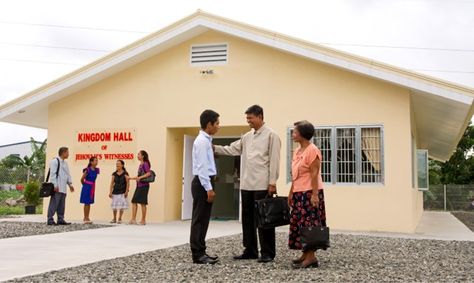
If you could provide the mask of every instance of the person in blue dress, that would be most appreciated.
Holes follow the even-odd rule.
[[[97,157],[91,157],[88,164],[87,168],[83,169],[83,174],[81,178],[82,187],[80,199],[80,203],[84,204],[84,224],[92,224],[92,221],[90,219],[90,206],[94,203],[95,189],[95,183],[97,176],[100,172],[99,168],[97,168],[98,162]]]

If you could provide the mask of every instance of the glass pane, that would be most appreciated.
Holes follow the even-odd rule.
[[[331,181],[331,162],[332,158],[331,141],[331,129],[316,129],[313,141],[320,150],[322,155],[321,173],[323,182],[330,183]]]
[[[428,151],[426,150],[417,150],[417,163],[418,183],[418,188],[423,189],[428,189]]]
[[[355,139],[355,128],[341,128],[337,130],[337,182],[342,183],[356,183],[356,170]]]
[[[381,128],[361,128],[361,179],[363,183],[378,183],[382,182],[381,157],[382,153],[381,134]]]

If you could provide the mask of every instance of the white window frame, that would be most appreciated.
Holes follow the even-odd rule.
[[[417,163],[416,170],[416,175],[417,187],[419,191],[425,191],[429,190],[429,155],[428,150],[424,149],[417,149],[416,152],[416,165]],[[424,164],[426,171],[425,169],[426,179],[426,187],[420,187],[419,176],[418,171],[420,164],[418,161],[418,158],[419,154],[423,154],[425,157]]]
[[[360,124],[358,125],[349,125],[327,126],[319,126],[315,127],[316,130],[325,129],[331,129],[331,139],[330,143],[331,147],[331,182],[324,182],[325,184],[334,185],[340,185],[349,186],[353,185],[358,186],[362,185],[365,186],[376,186],[385,185],[385,158],[384,151],[385,147],[384,144],[384,128],[382,124]],[[361,143],[361,133],[363,128],[380,128],[380,136],[381,148],[380,158],[381,182],[362,182],[362,158],[361,154],[362,150]],[[337,182],[337,150],[336,146],[337,142],[337,129],[346,129],[351,128],[355,129],[355,141],[356,175],[356,182]],[[291,180],[292,145],[293,142],[291,137],[291,133],[294,128],[293,126],[287,128],[287,183],[291,183]]]

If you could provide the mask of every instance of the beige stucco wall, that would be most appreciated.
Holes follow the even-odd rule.
[[[257,103],[264,107],[266,121],[282,138],[281,176],[278,185],[280,194],[286,194],[290,186],[286,182],[286,140],[287,127],[297,120],[306,119],[318,125],[382,124],[384,128],[385,185],[362,186],[326,185],[326,192],[328,225],[335,229],[413,232],[420,214],[420,194],[411,188],[411,149],[410,104],[409,93],[406,89],[358,75],[214,32],[208,32],[197,37],[77,93],[52,104],[49,111],[48,142],[48,159],[55,157],[58,146],[73,146],[74,130],[100,128],[135,128],[137,132],[137,150],[144,149],[148,151],[158,180],[150,188],[148,222],[166,221],[180,218],[180,213],[183,135],[197,130],[188,128],[198,127],[198,116],[203,109],[210,108],[221,113],[221,126],[245,126],[244,110],[250,105]],[[227,42],[229,46],[229,63],[223,66],[201,67],[190,67],[189,60],[190,45]],[[102,173],[97,182],[96,200],[91,213],[93,219],[107,220],[111,218],[110,201],[107,195],[113,165],[100,165]],[[82,208],[79,203],[80,177],[84,162],[76,163],[70,160],[70,166],[77,191],[67,197],[67,219],[72,220],[82,219]],[[244,128],[228,128],[224,135],[239,135]],[[214,75],[203,76],[198,72],[203,69],[214,69]],[[138,162],[126,164],[129,171],[135,172]]]

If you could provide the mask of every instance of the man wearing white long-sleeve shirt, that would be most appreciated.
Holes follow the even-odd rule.
[[[212,135],[216,134],[219,129],[219,114],[212,110],[205,110],[200,116],[200,120],[201,130],[193,145],[192,158],[193,172],[194,178],[192,182],[191,189],[193,200],[193,206],[191,226],[190,240],[193,262],[199,264],[215,264],[217,261],[217,257],[210,256],[206,254],[206,245],[205,240],[209,224],[213,200],[215,196],[214,187],[214,178],[217,173],[212,146]]]
[[[47,225],[69,225],[70,223],[66,222],[64,218],[65,210],[65,202],[67,191],[67,187],[69,187],[70,191],[74,193],[74,188],[72,184],[72,178],[70,174],[68,165],[65,160],[69,157],[69,151],[67,147],[60,147],[58,154],[59,156],[50,162],[50,169],[51,182],[54,186],[54,194],[51,195],[48,210],[48,216]],[[57,214],[57,222],[54,222],[54,214]]]
[[[276,193],[276,185],[279,175],[279,169],[281,142],[277,134],[264,123],[263,109],[258,105],[253,105],[247,109],[246,114],[247,121],[252,130],[243,135],[241,139],[232,143],[228,146],[223,146],[215,145],[214,149],[216,154],[221,155],[241,156],[242,167],[240,188],[242,200],[242,218],[243,240],[244,252],[240,255],[234,256],[235,260],[250,259],[254,259],[258,258],[257,234],[257,228],[255,222],[256,218],[254,206],[256,201],[272,195]],[[275,228],[259,228],[258,232],[261,249],[261,257],[257,260],[263,263],[273,261],[276,253],[275,242]]]

